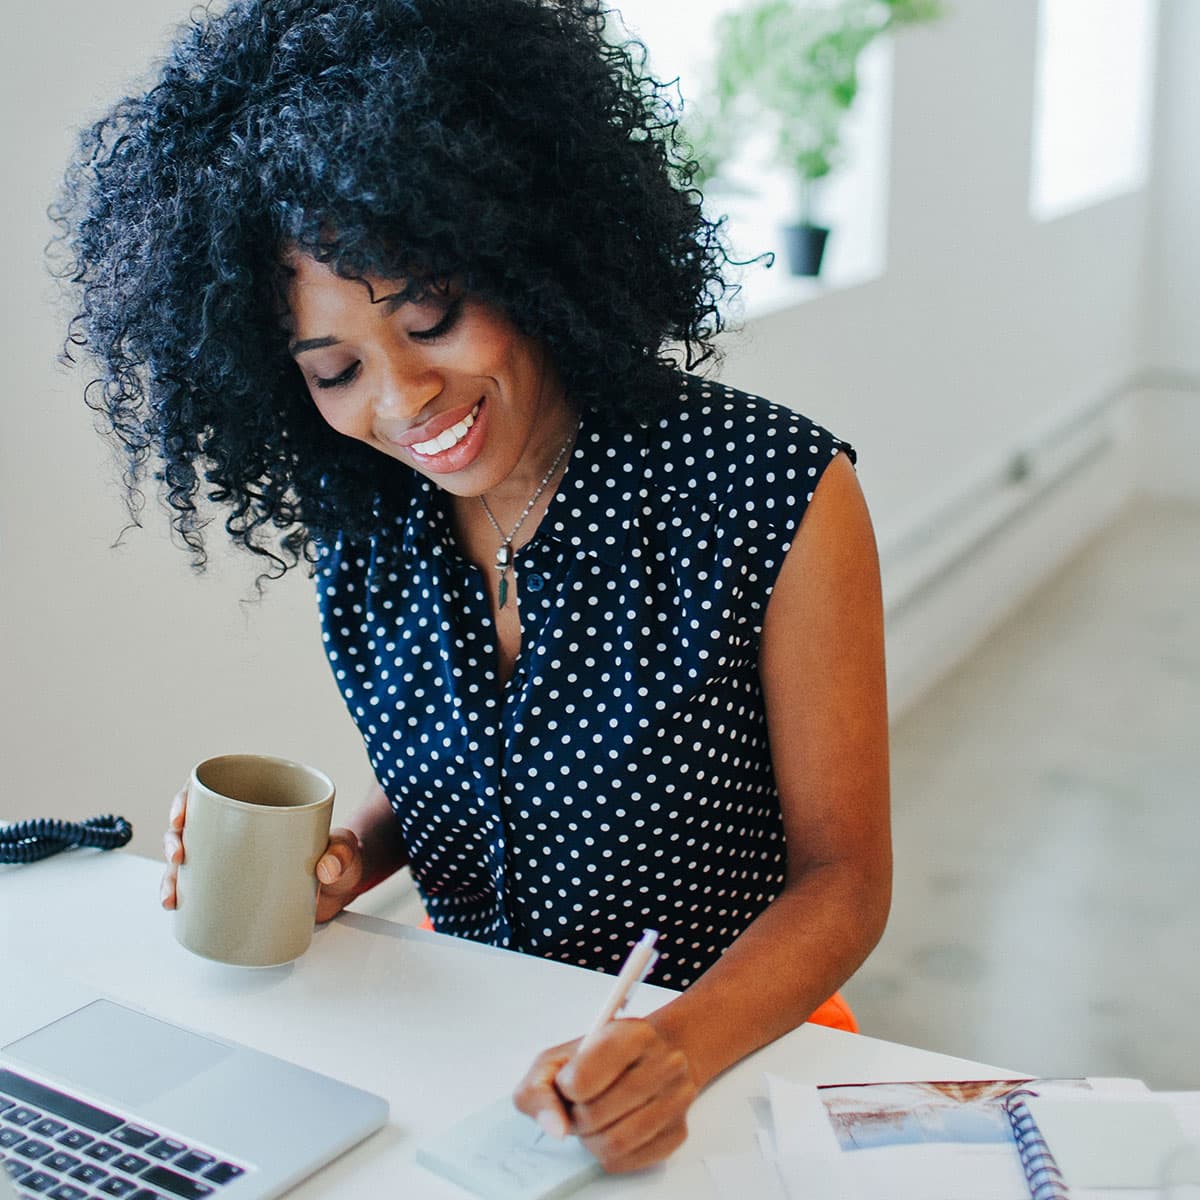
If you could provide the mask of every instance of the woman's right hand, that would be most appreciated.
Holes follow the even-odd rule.
[[[361,843],[356,833],[346,827],[331,830],[327,845],[317,864],[316,871],[319,884],[316,923],[324,923],[335,916],[361,893],[364,873],[364,862]],[[160,895],[162,907],[169,910],[176,909],[178,867],[184,860],[183,834],[186,820],[187,784],[176,795],[170,807],[168,829],[163,838],[164,852],[167,866],[162,879]]]

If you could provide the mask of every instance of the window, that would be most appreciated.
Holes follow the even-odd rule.
[[[733,257],[748,260],[769,251],[777,255],[774,267],[746,267],[740,301],[746,316],[759,316],[835,288],[858,284],[881,275],[886,255],[887,162],[892,55],[890,41],[879,38],[860,59],[860,89],[847,123],[844,165],[821,184],[817,217],[832,228],[820,281],[790,275],[780,229],[794,219],[797,202],[795,187],[787,172],[769,161],[767,135],[750,131],[727,171],[728,184],[712,183],[706,187],[706,209],[711,217],[728,214],[727,231]],[[701,98],[713,56],[715,23],[722,12],[740,6],[737,0],[618,0],[624,27],[646,44],[651,72],[662,81],[677,79],[684,106]]]
[[[1158,0],[1040,0],[1030,206],[1034,218],[1045,221],[1142,187],[1147,179],[1153,78],[1158,16]]]

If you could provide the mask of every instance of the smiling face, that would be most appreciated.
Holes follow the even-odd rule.
[[[563,395],[562,386],[540,343],[520,333],[502,312],[454,289],[416,304],[388,300],[398,289],[386,281],[345,279],[310,257],[296,253],[287,260],[292,273],[287,291],[291,351],[321,416],[332,428],[414,468],[454,495],[528,496],[574,427],[575,415]]]

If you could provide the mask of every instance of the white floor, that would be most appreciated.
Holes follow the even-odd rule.
[[[1140,500],[966,662],[897,723],[892,733],[896,879],[892,917],[884,940],[846,989],[865,1032],[1041,1075],[1135,1075],[1158,1087],[1200,1087],[1200,636],[1200,507]]]

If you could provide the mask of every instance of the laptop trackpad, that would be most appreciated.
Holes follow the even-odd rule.
[[[126,1106],[139,1106],[175,1088],[233,1053],[233,1048],[105,1000],[98,1000],[1,1048],[7,1056]]]

